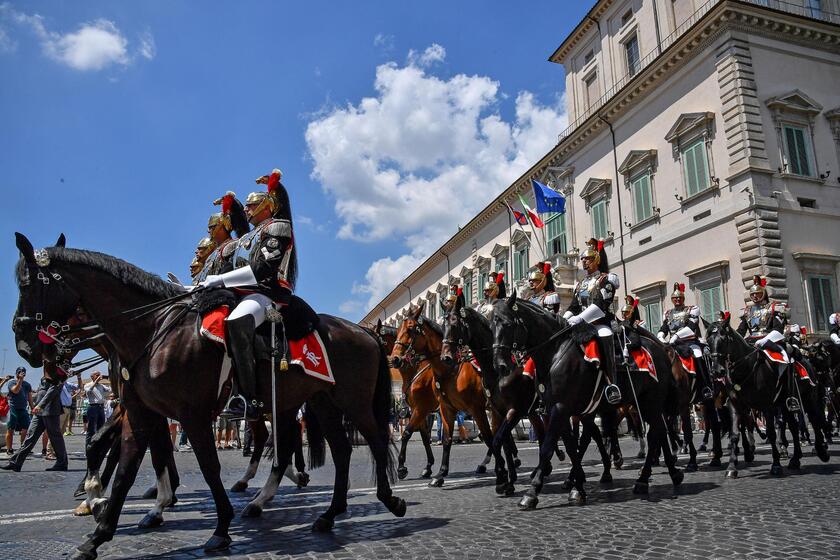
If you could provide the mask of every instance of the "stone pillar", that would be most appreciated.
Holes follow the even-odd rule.
[[[753,275],[758,274],[766,277],[772,298],[778,300],[786,302],[789,298],[789,291],[787,287],[787,278],[784,262],[782,247],[781,233],[779,226],[778,209],[768,206],[754,206],[751,210],[737,217],[735,221],[738,233],[738,239],[741,251],[740,258],[742,269],[742,279],[747,290],[752,284]]]

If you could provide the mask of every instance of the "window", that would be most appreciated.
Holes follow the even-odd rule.
[[[650,176],[649,172],[645,172],[631,181],[631,187],[634,205],[635,217],[636,223],[640,223],[652,217],[653,211]]]
[[[560,253],[564,254],[568,252],[565,214],[560,214],[554,213],[549,215],[545,222],[546,240],[546,254],[549,256]]]
[[[489,270],[484,270],[479,273],[479,284],[478,288],[479,294],[479,299],[483,299],[483,291],[485,287],[489,281]]]
[[[686,192],[689,197],[705,190],[710,187],[710,176],[705,142],[704,138],[699,138],[681,151],[681,156],[686,184]]]
[[[505,273],[506,276],[508,276],[507,271],[507,260],[503,258],[501,258],[503,259],[497,258],[496,262],[495,271],[497,272],[501,272]]]
[[[806,14],[807,15],[814,18],[822,18],[821,1],[819,0],[805,0]]]
[[[635,35],[624,43],[628,75],[632,76],[634,75],[640,70],[640,59],[638,37]]]
[[[467,306],[471,306],[473,302],[472,291],[473,285],[472,276],[471,274],[463,277],[463,294],[465,299],[465,303]]]
[[[632,9],[628,9],[622,16],[621,21],[621,27],[625,26],[632,18],[633,16],[633,11]]]
[[[724,307],[723,297],[721,284],[717,284],[699,289],[700,299],[700,308],[702,317],[710,323],[715,321]]]
[[[808,129],[804,127],[786,124],[783,127],[784,146],[787,166],[786,171],[793,174],[805,176],[814,176],[813,169],[811,162],[813,159],[810,142],[810,135]]]
[[[597,239],[603,239],[607,238],[609,229],[607,217],[607,204],[606,199],[602,199],[592,204],[590,211],[592,218],[592,235]]]
[[[832,287],[832,277],[825,275],[812,275],[808,279],[811,303],[812,323],[815,331],[829,331],[829,326],[828,319],[834,311],[834,293]]]
[[[662,305],[660,301],[643,302],[641,305],[643,313],[643,318],[646,323],[646,328],[650,331],[655,333],[658,332],[661,326],[663,316],[662,309]]]
[[[434,322],[437,318],[437,312],[436,297],[433,293],[427,296],[426,313],[429,319]]]
[[[590,62],[594,59],[594,51],[595,50],[591,49],[584,55],[584,65],[588,64]]]
[[[584,80],[585,105],[587,109],[590,108],[598,101],[599,97],[597,79],[597,73],[594,72]]]
[[[515,248],[513,256],[513,271],[514,281],[522,280],[526,278],[529,265],[528,244],[524,244]]]

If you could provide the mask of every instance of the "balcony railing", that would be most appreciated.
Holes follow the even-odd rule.
[[[604,94],[581,113],[577,117],[566,129],[559,134],[558,144],[569,135],[585,121],[598,112],[608,100],[623,88],[689,29],[718,4],[726,0],[708,0],[670,34],[635,64],[633,69],[612,85]],[[840,24],[840,0],[799,0],[799,2],[788,2],[780,0],[737,0],[741,3],[756,5],[836,24]]]

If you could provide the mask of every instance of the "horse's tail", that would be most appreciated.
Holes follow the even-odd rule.
[[[386,445],[387,455],[387,472],[389,480],[393,484],[396,480],[395,455],[396,448],[390,437],[390,415],[394,408],[394,402],[388,357],[384,346],[379,344],[379,360],[378,373],[373,398],[373,410],[376,423],[380,436],[380,441]]]
[[[325,465],[325,439],[322,427],[316,415],[312,410],[312,408],[308,403],[304,408],[304,418],[306,429],[309,450],[308,463],[309,469],[314,469]]]

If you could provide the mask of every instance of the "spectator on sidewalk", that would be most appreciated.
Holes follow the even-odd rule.
[[[74,384],[68,379],[63,385],[61,395],[61,402],[63,410],[60,420],[60,428],[64,436],[72,436],[72,421],[74,416],[75,404],[75,399],[78,393],[81,382],[81,374],[77,374],[79,384]]]
[[[10,458],[9,463],[0,468],[6,470],[20,471],[23,463],[45,430],[56,453],[56,463],[45,470],[50,471],[66,471],[68,466],[68,458],[62,434],[60,430],[60,418],[62,411],[60,396],[62,384],[43,375],[35,400],[35,405],[32,410],[34,416],[30,424],[27,435],[19,451]]]
[[[102,383],[102,373],[96,370],[91,376],[91,380],[84,387],[84,392],[88,402],[86,438],[86,446],[90,444],[90,441],[93,436],[105,423],[105,412],[104,408],[110,391],[109,387]]]
[[[7,396],[9,404],[9,420],[7,424],[6,443],[7,454],[14,454],[13,443],[13,435],[16,431],[20,432],[20,445],[22,446],[26,438],[31,419],[27,407],[33,408],[32,393],[32,386],[25,380],[26,370],[23,366],[16,369],[14,381],[9,383],[9,388]]]

